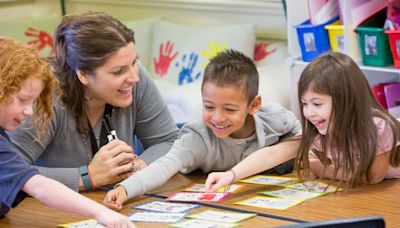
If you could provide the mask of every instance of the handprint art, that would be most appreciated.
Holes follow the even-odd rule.
[[[254,50],[254,61],[260,61],[264,59],[268,56],[276,51],[276,48],[271,49],[273,50],[267,51],[267,49],[270,45],[270,43],[264,42],[259,42],[261,43],[257,43]]]
[[[167,74],[170,64],[173,60],[178,54],[180,52],[176,51],[173,55],[172,53],[173,53],[174,44],[169,41],[165,42],[167,43],[162,43],[160,44],[158,61],[155,57],[153,60],[155,71],[158,76],[163,77]]]
[[[39,30],[31,27],[30,26],[24,34],[27,37],[31,37],[36,38],[33,40],[28,42],[28,45],[33,46],[36,50],[40,51],[46,47],[50,47],[51,49],[51,51],[49,55],[53,55],[55,52],[53,44],[53,39],[51,35],[45,31]]]
[[[198,55],[192,52],[187,60],[187,54],[185,54],[183,55],[181,63],[182,64],[182,68],[180,72],[178,77],[178,81],[179,85],[181,85],[185,83],[190,83],[194,81],[195,80],[199,79],[201,72],[196,72],[198,73],[194,74],[193,70],[197,63],[198,59]],[[179,67],[179,63],[177,63],[176,66]]]
[[[202,55],[209,60],[217,55],[217,54],[226,50],[228,45],[227,45],[225,41],[220,48],[220,46],[217,40],[213,41],[212,43],[212,41],[208,42],[208,44],[209,50],[206,49],[202,51]],[[205,68],[207,66],[208,62],[203,64],[203,68]]]

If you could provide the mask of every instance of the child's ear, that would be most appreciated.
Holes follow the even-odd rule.
[[[76,73],[79,80],[83,85],[88,85],[89,83],[88,78],[87,80],[88,75],[83,71],[79,69],[76,69]]]
[[[261,97],[262,96],[258,94],[258,96],[257,94],[251,103],[249,107],[249,114],[252,115],[258,111],[260,109],[262,101]]]

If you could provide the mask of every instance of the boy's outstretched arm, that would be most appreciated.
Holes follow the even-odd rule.
[[[135,227],[135,225],[130,221],[128,217],[111,210],[104,206],[90,199],[85,197],[56,181],[40,175],[35,175],[27,181],[22,189],[23,191],[47,205],[54,208],[74,213],[86,217],[94,218],[101,224],[107,227]]]
[[[215,192],[220,188],[228,185],[236,181],[247,177],[260,172],[267,170],[285,162],[295,157],[296,157],[300,144],[300,138],[298,137],[277,144],[272,146],[268,146],[258,150],[254,152],[231,169],[233,171],[220,172],[216,172],[210,173],[205,183],[207,192]]]

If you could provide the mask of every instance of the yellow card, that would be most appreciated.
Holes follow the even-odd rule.
[[[102,225],[97,223],[97,221],[93,219],[87,219],[89,220],[84,220],[77,222],[62,224],[57,225],[60,227],[69,228],[106,228]]]
[[[252,176],[252,177],[241,180],[239,182],[256,184],[265,185],[271,185],[284,186],[290,184],[292,184],[298,182],[298,178],[288,177],[275,176],[265,175],[255,175],[257,176]]]
[[[315,192],[322,193],[328,193],[337,191],[343,191],[343,189],[342,188],[338,188],[338,190],[336,186],[326,184],[326,183],[318,181],[305,181],[301,183],[290,184],[285,186],[285,187],[299,190]]]
[[[303,202],[305,200],[303,199],[285,199],[270,197],[258,196],[256,196],[251,198],[237,202],[233,204],[242,205],[255,207],[266,208],[271,209],[284,210],[299,204]]]

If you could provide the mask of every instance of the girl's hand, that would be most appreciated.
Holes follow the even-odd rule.
[[[117,212],[116,212],[104,207],[104,210],[99,211],[98,215],[96,217],[97,222],[105,226],[106,227],[114,227],[135,228],[136,226],[131,222],[129,218]]]
[[[91,162],[88,167],[89,171],[94,187],[117,183],[132,174],[133,170],[133,165],[132,163],[135,157],[132,147],[131,147],[124,142],[118,139],[116,139],[111,141],[99,149],[99,150],[94,156]]]
[[[145,168],[146,167],[147,167],[146,161],[145,163],[143,160],[136,157],[133,162],[133,172],[135,172]]]
[[[127,199],[127,194],[126,189],[122,186],[121,185],[116,188],[108,192],[103,202],[106,206],[114,210],[118,211],[122,209],[123,202],[124,203]]]
[[[209,174],[205,183],[206,188],[206,192],[215,192],[222,187],[224,187],[231,184],[234,177],[233,178],[233,173],[229,171],[225,172],[214,172]]]

